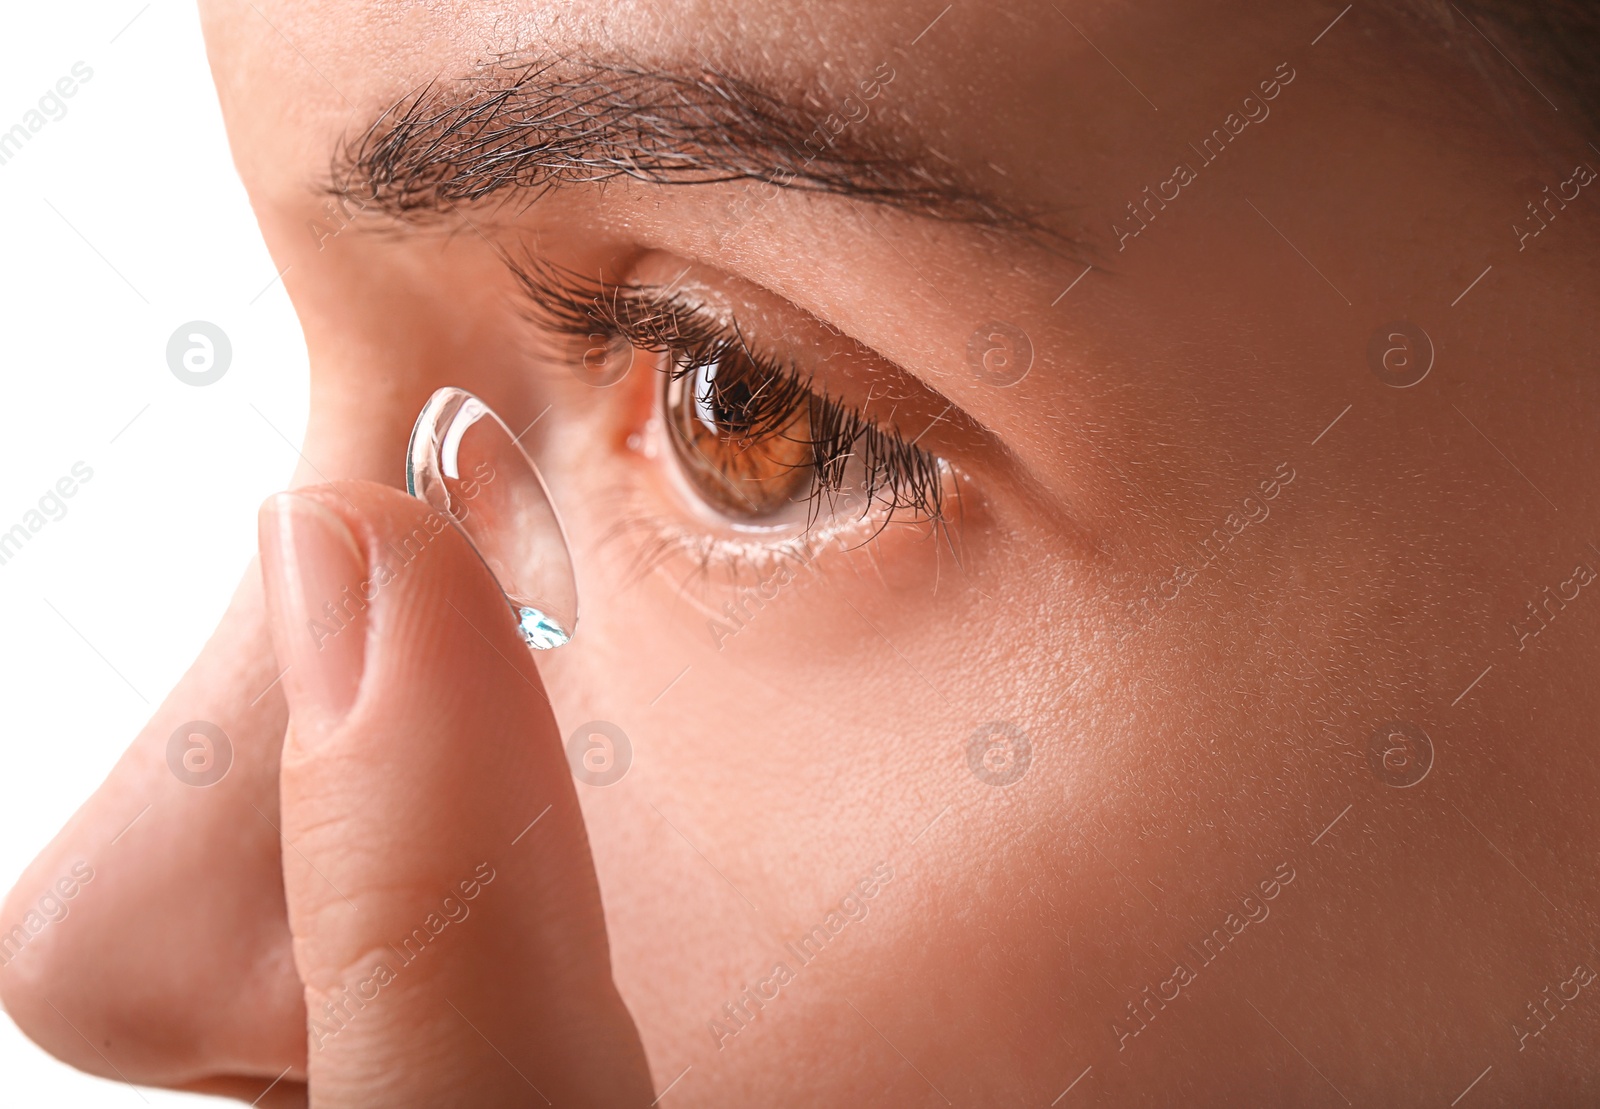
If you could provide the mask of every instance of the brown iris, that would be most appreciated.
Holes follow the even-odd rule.
[[[808,499],[815,474],[816,451],[812,423],[817,398],[801,383],[781,380],[762,372],[739,347],[724,348],[715,359],[677,366],[665,385],[665,418],[672,444],[696,493],[717,510],[736,519],[753,520],[773,516],[792,504]]]

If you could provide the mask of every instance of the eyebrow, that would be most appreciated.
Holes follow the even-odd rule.
[[[629,61],[565,56],[530,61],[512,56],[486,61],[470,76],[447,82],[433,81],[390,106],[357,137],[338,146],[327,190],[342,203],[383,213],[400,223],[421,223],[497,196],[533,200],[552,190],[625,178],[656,185],[702,185],[743,180],[795,191],[846,197],[937,219],[1058,239],[1033,212],[1015,208],[961,180],[954,164],[928,147],[914,147],[885,126],[879,98],[891,96],[894,71],[884,63],[842,95],[814,89],[788,100],[735,75],[707,67],[687,71],[653,68]]]

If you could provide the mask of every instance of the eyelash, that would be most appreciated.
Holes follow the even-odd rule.
[[[748,359],[762,382],[739,412],[747,441],[782,432],[803,406],[811,405],[809,447],[815,472],[805,526],[807,535],[819,520],[825,502],[830,511],[846,488],[847,463],[858,457],[862,468],[863,516],[875,507],[884,510],[873,537],[897,515],[911,513],[939,528],[945,519],[946,462],[881,426],[860,410],[813,387],[809,375],[750,347],[735,321],[718,319],[704,306],[655,286],[612,284],[596,281],[535,259],[513,263],[511,269],[533,304],[536,321],[561,335],[582,340],[600,334],[606,342],[625,341],[633,348],[666,355],[671,363],[662,369],[677,381],[733,353]]]

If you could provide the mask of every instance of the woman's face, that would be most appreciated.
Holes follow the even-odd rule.
[[[1600,635],[1594,441],[1595,152],[1565,125],[1577,108],[1464,37],[1370,9],[1171,0],[1159,4],[689,3],[207,3],[206,34],[236,159],[310,345],[313,410],[300,481],[360,477],[398,485],[411,421],[436,387],[461,386],[493,405],[537,459],[566,521],[584,617],[574,643],[539,660],[558,720],[593,750],[578,786],[605,904],[615,974],[657,1075],[688,1104],[1055,1104],[1199,1104],[1446,1103],[1490,1066],[1474,1103],[1578,1096],[1577,1063],[1600,1035],[1600,1003],[1586,1005],[1600,852],[1591,736]],[[270,809],[282,700],[246,703],[275,672],[252,579],[195,672],[242,758],[228,791],[154,813],[165,848],[112,878],[39,981],[70,992],[90,1025],[117,1029],[116,1067],[132,1079],[248,1091],[304,1056],[304,1025],[282,917],[276,837],[248,808]],[[172,729],[152,731],[13,895],[72,859]],[[638,330],[669,320],[632,355],[584,314],[600,305]],[[198,906],[160,895],[199,865],[215,876]],[[823,399],[759,408],[778,382],[806,384]],[[79,1040],[47,1034],[58,1052],[103,1071]],[[29,985],[6,983],[9,1006],[26,1010]]]

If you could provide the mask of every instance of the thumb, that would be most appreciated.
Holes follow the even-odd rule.
[[[261,512],[260,540],[270,622],[290,712],[280,780],[284,875],[295,959],[308,1010],[310,1102],[315,1109],[367,1106],[646,1106],[653,1095],[640,1039],[613,983],[597,880],[561,739],[536,668],[497,585],[464,538],[428,505],[379,484],[344,482],[272,497]]]

